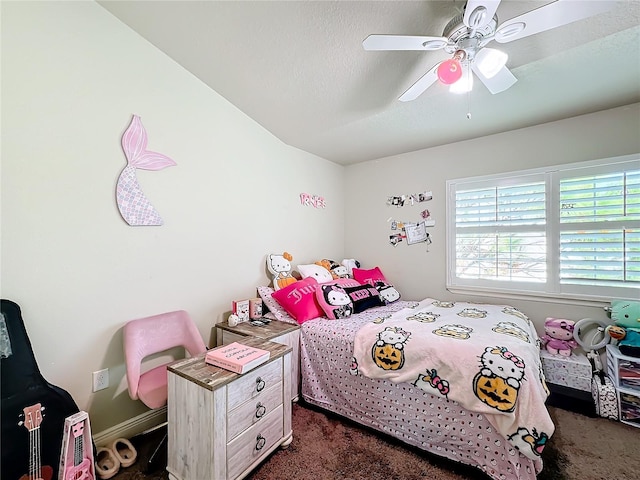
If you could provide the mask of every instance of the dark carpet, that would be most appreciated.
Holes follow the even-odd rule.
[[[303,403],[293,405],[293,441],[287,450],[276,449],[246,480],[370,480],[376,478],[391,480],[483,480],[490,478],[476,469],[426,453],[329,413]],[[569,399],[565,404],[555,401],[563,407],[550,406],[549,410],[556,425],[556,432],[543,452],[544,469],[537,479],[544,480],[603,480],[640,478],[640,459],[637,454],[640,448],[640,430],[614,421],[591,417],[589,411],[578,413],[566,409],[581,410],[583,406]],[[169,478],[163,467],[166,463],[166,451],[158,460],[158,465],[148,466],[147,460],[164,432],[162,428],[151,433],[130,439],[138,451],[138,460],[133,466],[121,469],[114,480],[165,480]]]

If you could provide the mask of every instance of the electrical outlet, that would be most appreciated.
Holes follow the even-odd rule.
[[[107,369],[97,371],[93,372],[93,392],[95,392],[108,388],[109,384],[109,370]]]

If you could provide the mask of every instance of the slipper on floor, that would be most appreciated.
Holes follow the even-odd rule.
[[[112,478],[120,470],[120,463],[111,449],[104,447],[98,447],[95,465],[96,474],[100,479],[105,480]]]
[[[124,438],[118,438],[112,443],[111,448],[122,467],[127,467],[135,463],[137,456],[137,451],[133,446],[130,441]]]

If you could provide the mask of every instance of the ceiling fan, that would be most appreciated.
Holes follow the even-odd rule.
[[[616,2],[610,1],[587,1],[578,3],[573,0],[558,0],[510,19],[499,25],[496,13],[501,0],[468,0],[462,13],[455,16],[445,27],[441,36],[369,35],[363,42],[363,49],[373,51],[408,50],[431,51],[443,49],[446,53],[453,54],[451,58],[435,65],[400,96],[399,100],[404,102],[414,100],[437,80],[449,85],[451,90],[458,93],[466,92],[471,90],[473,80],[472,71],[493,95],[509,89],[517,80],[506,66],[507,55],[499,50],[485,47],[494,40],[498,43],[505,43],[571,23],[603,12],[612,8]]]

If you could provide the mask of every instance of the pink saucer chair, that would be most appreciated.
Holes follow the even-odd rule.
[[[138,399],[151,409],[155,409],[165,406],[167,402],[167,365],[177,359],[204,353],[207,349],[200,333],[186,311],[180,310],[142,318],[130,321],[123,327],[123,339],[128,387],[130,397],[134,400]],[[148,357],[158,357],[162,354],[170,353],[172,357],[176,355],[174,350],[178,347],[184,347],[185,355],[151,368],[145,368],[145,359],[152,360]],[[149,468],[166,439],[166,434],[162,441],[155,450],[149,461]]]

